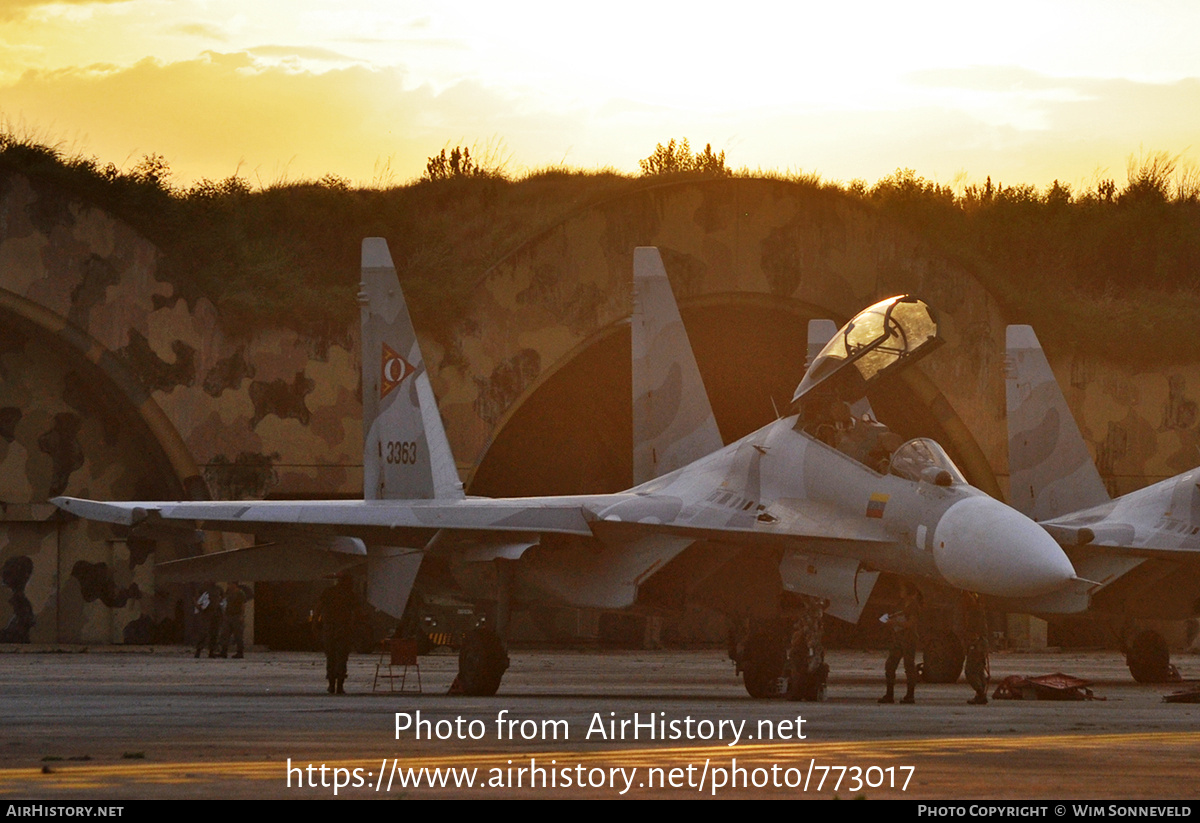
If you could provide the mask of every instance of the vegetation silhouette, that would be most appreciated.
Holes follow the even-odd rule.
[[[726,163],[724,150],[718,154],[713,153],[711,144],[706,144],[703,152],[699,154],[692,154],[688,141],[685,137],[678,144],[672,138],[666,146],[660,143],[656,145],[655,151],[648,157],[639,161],[640,168],[643,176],[654,176],[687,173],[694,173],[707,176],[726,177],[732,174]]]
[[[19,173],[46,190],[63,209],[71,196],[91,202],[121,218],[154,242],[163,253],[158,272],[189,302],[205,298],[215,304],[227,329],[248,335],[269,324],[286,323],[319,342],[341,339],[355,323],[358,242],[363,235],[387,236],[421,331],[444,345],[448,359],[479,276],[522,244],[583,208],[639,189],[678,182],[764,177],[871,212],[908,230],[916,240],[966,268],[998,299],[1009,322],[1033,323],[1049,346],[1069,346],[1132,363],[1192,360],[1195,355],[1195,328],[1200,316],[1200,174],[1168,153],[1152,152],[1130,158],[1124,188],[1106,177],[1077,192],[1057,181],[1041,190],[1031,185],[971,184],[958,191],[902,168],[872,185],[858,179],[844,185],[801,173],[729,171],[723,153],[692,153],[686,140],[661,144],[641,164],[642,176],[554,167],[511,176],[500,166],[481,167],[464,147],[432,156],[420,181],[387,187],[357,187],[339,176],[254,187],[241,175],[177,186],[165,157],[148,154],[127,171],[10,133],[0,133],[0,186]]]

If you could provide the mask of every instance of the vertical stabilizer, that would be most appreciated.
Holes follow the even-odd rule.
[[[1009,441],[1010,505],[1035,520],[1041,521],[1108,502],[1108,494],[1033,329],[1025,324],[1007,327],[1006,401]]]
[[[721,448],[723,443],[658,250],[652,247],[638,247],[634,253],[634,307],[632,321],[633,429],[633,483],[637,485],[682,467]]]
[[[384,238],[365,238],[362,245],[362,271],[359,298],[362,321],[362,372],[364,451],[364,499],[420,499],[464,497],[461,484],[390,253]]]
[[[805,367],[806,371],[813,362],[828,343],[837,333],[839,329],[836,323],[829,319],[814,319],[809,321],[807,335],[807,351]]]

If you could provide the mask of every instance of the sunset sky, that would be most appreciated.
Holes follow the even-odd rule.
[[[617,0],[594,5],[538,2],[315,0],[0,0],[0,114],[12,130],[129,168],[145,153],[164,154],[180,183],[240,173],[256,185],[337,174],[361,184],[403,183],[420,175],[427,158],[447,145],[466,144],[518,173],[554,164],[637,172],[637,161],[672,136],[725,151],[730,166],[808,172],[833,180],[876,179],[904,166],[945,184],[994,180],[1043,186],[1058,178],[1079,189],[1107,176],[1123,184],[1129,156],[1165,150],[1185,162],[1200,162],[1200,3],[1181,0],[1133,3],[1062,0],[977,4],[931,0],[842,3],[794,2],[669,3]]]

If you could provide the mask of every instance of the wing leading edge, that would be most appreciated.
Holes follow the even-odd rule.
[[[129,527],[194,529],[200,527],[245,533],[269,532],[273,529],[302,529],[354,537],[360,534],[375,535],[381,530],[461,531],[482,534],[559,534],[586,537],[601,537],[658,534],[768,547],[795,547],[797,540],[887,544],[892,541],[855,524],[852,529],[840,519],[831,521],[825,507],[810,501],[789,501],[792,515],[782,524],[735,525],[711,518],[690,516],[685,520],[670,515],[684,512],[683,501],[675,497],[626,494],[500,499],[472,498],[447,501],[255,501],[105,502],[66,497],[55,498],[52,502],[65,511],[87,519]]]

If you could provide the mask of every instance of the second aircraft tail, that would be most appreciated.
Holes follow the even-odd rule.
[[[720,449],[723,444],[658,248],[640,247],[634,250],[634,307],[632,320],[633,444],[633,484],[638,485],[682,467]]]
[[[1009,442],[1010,504],[1037,522],[1107,502],[1109,496],[1032,327],[1025,325],[1015,325],[1007,327],[1006,401]]]

